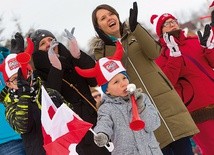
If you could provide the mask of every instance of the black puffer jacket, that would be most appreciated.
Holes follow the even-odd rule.
[[[91,78],[83,78],[76,72],[74,67],[77,66],[81,68],[91,68],[95,66],[95,62],[90,56],[85,53],[81,51],[81,55],[79,59],[73,58],[67,48],[63,45],[59,43],[58,50],[59,48],[59,58],[62,64],[62,70],[58,70],[51,65],[48,57],[48,53],[44,51],[35,51],[33,54],[33,58],[34,64],[36,71],[41,78],[46,82],[48,87],[58,90],[62,95],[65,99],[73,105],[73,109],[82,119],[95,125],[97,120],[97,114],[95,110],[90,106],[88,102],[78,94],[76,90],[71,87],[66,82],[62,81],[65,80],[71,84],[85,97],[95,106],[95,101],[91,95],[90,91],[89,86],[96,86],[97,84],[95,79]],[[79,155],[83,155],[88,154],[86,155],[103,154],[101,155],[109,154],[105,148],[98,148],[94,143],[93,138],[93,134],[89,131],[77,147],[77,151]]]
[[[35,71],[42,80],[45,81],[47,87],[50,88],[58,90],[67,101],[73,104],[74,104],[74,111],[76,112],[84,119],[85,115],[96,113],[96,111],[92,108],[89,106],[85,106],[89,104],[84,102],[86,101],[71,87],[65,82],[64,83],[63,79],[74,85],[78,90],[81,93],[92,103],[95,104],[95,102],[92,96],[91,95],[90,90],[88,86],[96,86],[97,84],[95,79],[84,78],[77,74],[75,70],[75,65],[80,67],[83,68],[89,68],[94,67],[95,63],[88,55],[83,52],[81,52],[81,56],[78,60],[72,57],[69,51],[61,44],[59,44],[59,53],[60,57],[59,58],[62,64],[63,70],[59,70],[53,67],[52,66],[48,58],[48,53],[43,51],[37,51],[33,53],[33,59],[34,65],[36,70]],[[86,110],[80,109],[82,103],[86,104],[84,107],[89,110],[84,114],[80,113]],[[87,120],[85,121],[89,121],[91,120]]]

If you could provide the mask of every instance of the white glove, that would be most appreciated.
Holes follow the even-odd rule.
[[[94,135],[94,141],[97,146],[102,147],[106,145],[107,144],[109,140],[108,141],[108,137],[105,133],[99,132],[101,133],[97,133],[97,135]]]
[[[131,83],[127,86],[127,91],[131,94],[129,95],[134,95],[135,99],[136,100],[139,113],[140,113],[144,110],[145,106],[144,101],[143,103],[142,89],[140,88],[136,89],[136,85]]]
[[[178,45],[175,41],[173,36],[171,34],[170,37],[168,33],[164,33],[163,38],[167,46],[170,50],[170,56],[173,57],[177,57],[181,56],[181,53],[179,49]]]
[[[213,31],[211,28],[210,33],[210,34],[207,41],[206,46],[208,49],[213,49],[214,47],[214,40],[213,36],[214,38]]]
[[[54,50],[55,47],[58,46],[59,43],[55,40],[53,39],[51,43],[50,42],[50,47],[48,51],[48,54],[49,60],[53,67],[58,68],[56,69],[62,70],[62,66],[60,61],[57,56],[57,55]]]
[[[75,37],[73,36],[75,28],[73,27],[70,33],[67,29],[64,30],[66,34],[65,33],[65,38],[66,36],[69,40],[69,50],[71,54],[74,58],[79,59],[80,57],[80,53],[81,55],[79,48]]]

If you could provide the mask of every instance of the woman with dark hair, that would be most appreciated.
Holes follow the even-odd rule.
[[[128,22],[121,23],[120,20],[119,15],[115,9],[106,4],[100,5],[95,8],[92,14],[92,20],[94,28],[98,35],[91,41],[91,45],[90,53],[93,53],[96,60],[113,55],[115,50],[115,40],[121,40],[124,50],[122,62],[125,67],[130,78],[131,83],[135,83],[138,87],[142,88],[148,95],[158,111],[162,122],[160,127],[155,132],[158,141],[162,149],[173,143],[177,149],[173,154],[186,154],[190,155],[193,154],[191,150],[191,145],[189,137],[199,132],[196,126],[184,104],[172,85],[165,75],[153,60],[157,58],[160,54],[160,48],[157,43],[141,25],[137,21],[138,10],[136,1],[130,10],[130,14]]]

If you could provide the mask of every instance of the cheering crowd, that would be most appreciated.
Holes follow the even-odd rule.
[[[205,26],[203,32],[199,31],[196,33],[180,28],[179,21],[174,15],[167,13],[160,15],[155,14],[151,16],[151,26],[154,26],[158,40],[154,39],[142,25],[138,23],[138,7],[135,1],[129,11],[129,19],[121,23],[119,13],[111,6],[107,4],[98,5],[92,13],[92,23],[97,35],[92,38],[89,51],[81,51],[74,36],[75,27],[70,30],[64,29],[68,44],[68,48],[59,42],[50,31],[43,29],[38,29],[25,38],[18,31],[11,41],[11,48],[0,47],[0,100],[0,155],[55,155],[59,154],[86,155],[194,155],[214,155],[214,133],[213,135],[214,125],[214,76],[214,2],[209,6],[211,22]],[[80,142],[76,142],[75,151],[72,152],[69,136],[63,143],[59,138],[53,139],[54,135],[49,135],[48,140],[43,136],[48,132],[43,126],[41,119],[42,115],[43,98],[42,87],[46,90],[56,108],[65,106],[72,110],[83,120],[92,124],[91,129],[82,137]],[[57,150],[60,144],[69,151]],[[47,146],[47,142],[51,142],[53,149]],[[107,149],[110,144],[114,144],[112,150]],[[72,132],[68,122],[67,132]],[[96,90],[98,85],[102,92]],[[58,131],[56,125],[52,130]],[[77,135],[82,134],[80,129]],[[60,131],[64,131],[63,126]]]

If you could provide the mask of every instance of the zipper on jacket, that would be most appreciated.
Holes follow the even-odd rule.
[[[140,76],[138,72],[132,62],[128,56],[127,58],[134,70],[137,75],[137,76],[145,89],[147,94],[148,94],[148,95],[150,99],[157,111],[159,115],[165,126],[173,141],[175,141],[175,139],[172,134],[172,133],[169,128],[166,122],[159,111],[154,101],[147,88]]]

